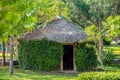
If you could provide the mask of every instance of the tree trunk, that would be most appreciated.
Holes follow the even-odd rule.
[[[18,41],[16,39],[16,54],[18,58]]]
[[[5,54],[6,52],[6,62],[8,62],[8,41],[6,47],[6,48],[5,52],[6,50]]]
[[[100,37],[99,44],[98,53],[99,61],[103,69],[104,69],[104,67],[102,59],[103,46],[103,41],[102,37]]]
[[[5,57],[5,43],[3,38],[2,41],[2,66],[4,66],[6,62]]]
[[[14,44],[14,40],[13,36],[10,36],[10,41],[9,39],[10,47],[10,75],[14,74],[13,73],[13,57],[14,50],[14,46],[13,42]]]

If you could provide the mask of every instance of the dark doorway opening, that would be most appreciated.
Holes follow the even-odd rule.
[[[63,53],[64,51],[63,60],[63,70],[73,70],[73,45],[64,45],[64,49]]]

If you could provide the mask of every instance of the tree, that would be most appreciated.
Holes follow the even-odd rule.
[[[10,36],[10,43],[9,41],[10,45],[10,74],[13,74],[13,54],[14,50],[13,48],[13,44],[14,38],[13,40],[13,35],[17,35],[21,33],[26,31],[27,29],[31,29],[34,24],[33,24],[36,20],[36,18],[32,15],[32,11],[30,11],[32,7],[33,8],[32,10],[34,10],[34,6],[35,7],[38,5],[32,5],[35,3],[31,0],[27,1],[28,0],[21,1],[23,0],[18,1],[14,0],[10,1],[12,0],[5,1],[7,0],[4,0],[0,1],[2,9],[1,7],[1,11],[2,11],[4,16],[2,16],[2,18],[0,20],[5,22],[1,23],[4,25],[0,25],[1,30],[3,27],[4,29],[4,33],[3,31],[1,36],[4,36],[6,32],[8,36],[9,34]],[[7,14],[6,12],[7,10]],[[19,4],[20,3],[22,4]],[[30,6],[31,5],[33,6]]]
[[[38,21],[36,25],[36,28],[38,28],[44,25],[45,23],[49,22],[56,16],[61,15],[68,18],[68,9],[65,3],[61,0],[43,0],[39,1],[41,2],[40,6],[38,7],[40,7],[37,12],[38,12],[38,13],[37,17]],[[41,26],[37,26],[37,25],[41,25]]]
[[[96,52],[100,53],[98,52],[99,48],[98,49],[97,46],[98,48],[100,44],[100,42],[98,46],[98,44],[98,43],[101,37],[102,38],[109,37],[110,38],[117,37],[120,33],[120,16],[109,16],[106,20],[101,22],[102,27],[100,29],[98,33],[98,28],[94,25],[92,25],[86,28],[86,32],[87,32],[89,36],[92,36],[88,39],[92,40],[91,39],[95,42],[96,46],[96,51]],[[102,54],[98,54],[99,55],[98,58],[99,56],[99,61],[103,61],[101,59]],[[102,42],[102,46],[103,48],[103,44]]]
[[[6,61],[5,60],[5,43],[3,38],[2,41],[2,66],[5,65]]]
[[[5,60],[5,39],[4,41],[6,34],[6,30],[7,32],[8,27],[6,27],[4,22],[6,21],[4,17],[6,16],[4,15],[6,12],[6,10],[2,8],[1,3],[0,1],[0,41],[2,41],[2,65],[5,65],[6,61]]]
[[[101,57],[102,52],[103,48],[103,40],[102,29],[103,29],[105,25],[103,25],[103,22],[106,22],[106,18],[107,18],[112,15],[116,15],[116,12],[120,12],[118,10],[120,9],[116,7],[116,3],[118,6],[119,4],[118,2],[120,1],[114,0],[91,0],[93,1],[89,0],[64,0],[67,4],[68,1],[68,6],[71,10],[72,9],[69,14],[69,17],[70,15],[72,21],[78,24],[82,27],[84,28],[88,26],[93,25],[93,26],[89,28],[93,29],[93,32],[94,30],[96,34],[91,34],[94,35],[95,43],[97,43],[97,45],[95,46],[97,46],[96,50],[98,54],[99,60],[99,61],[103,67],[103,65]],[[95,30],[94,28],[95,26]]]
[[[2,32],[2,35],[0,35],[0,37],[6,34],[10,36],[9,42],[10,46],[10,74],[13,74],[13,51],[14,53],[13,46],[14,41],[13,37],[17,37],[16,36],[27,31],[30,31],[34,29],[35,28],[34,25],[36,24],[37,20],[37,18],[40,22],[37,24],[43,24],[46,20],[50,20],[52,18],[50,17],[59,13],[62,13],[64,6],[63,6],[64,4],[60,1],[62,0],[39,0],[41,1],[35,0],[6,0],[8,1],[4,0],[1,0],[0,3],[1,11],[3,11],[3,15],[4,15],[0,20],[1,21],[3,22],[1,23],[0,24],[4,24],[4,27],[0,25],[0,28],[5,28],[4,30],[6,31]],[[37,16],[38,16],[40,17],[36,17]]]

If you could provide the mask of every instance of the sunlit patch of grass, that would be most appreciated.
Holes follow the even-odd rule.
[[[116,55],[120,55],[120,51],[113,51],[113,54]]]
[[[8,54],[5,53],[5,54],[6,58],[10,58],[10,53],[6,53]],[[14,54],[13,57],[15,59],[17,59],[17,55]],[[0,60],[2,57],[2,53],[0,53]]]
[[[10,78],[9,73],[8,67],[3,66],[5,67],[0,66],[0,80],[6,80]]]
[[[8,79],[13,80],[78,80],[78,78],[77,74],[68,74],[54,73],[47,73],[35,72],[28,70],[14,69],[14,73],[10,78],[9,72],[9,68],[7,67],[0,67],[0,80],[6,79],[10,80]]]
[[[117,50],[112,52],[116,53],[119,53],[120,55],[120,50]]]

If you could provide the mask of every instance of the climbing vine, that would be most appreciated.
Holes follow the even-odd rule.
[[[56,42],[50,41],[46,40],[48,39],[44,39],[42,40],[38,40],[28,41],[22,40],[24,41],[20,41],[19,50],[19,54],[18,58],[19,60],[19,64],[20,68],[32,70],[48,71],[50,71],[59,70],[60,68],[61,56],[63,52],[62,53],[63,49],[62,44]]]

